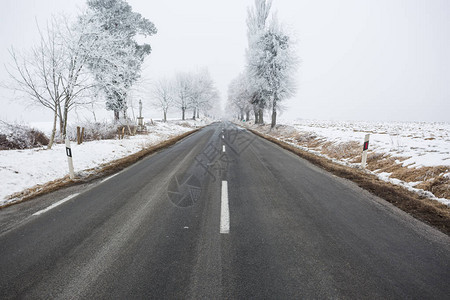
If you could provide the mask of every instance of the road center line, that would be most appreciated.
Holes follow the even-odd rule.
[[[223,234],[228,234],[230,225],[229,214],[228,192],[228,188],[227,181],[222,181],[221,200],[221,210],[220,229],[220,233]]]
[[[225,152],[225,145],[223,145],[223,152]]]
[[[33,214],[33,216],[37,216],[42,214],[62,204],[79,195],[79,193],[77,193],[72,195],[71,195],[53,204],[48,207]]]

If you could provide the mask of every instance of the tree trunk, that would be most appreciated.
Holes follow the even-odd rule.
[[[258,111],[255,107],[253,110],[254,110],[255,124],[259,124],[259,120],[258,116],[259,118]]]
[[[163,118],[164,122],[167,122],[167,113],[168,112],[164,111],[164,120]]]
[[[78,145],[81,144],[81,130],[80,126],[77,126],[77,143]]]
[[[120,111],[116,110],[114,110],[114,117],[115,121],[118,121],[120,116],[119,117]]]
[[[262,108],[259,108],[258,114],[259,114],[258,118],[259,124],[264,124],[264,120],[263,113],[264,113]]]
[[[276,124],[276,118],[277,114],[276,107],[276,100],[273,101],[272,113],[272,117],[271,128],[274,128]]]
[[[183,106],[182,111],[182,119],[184,122],[185,118],[185,109]]]
[[[59,121],[60,133],[61,137],[64,137],[63,132],[64,124],[63,115],[61,110],[61,106],[59,102],[58,101],[57,107],[58,105],[58,109]]]
[[[54,142],[55,136],[56,135],[57,119],[58,115],[57,110],[57,105],[55,105],[54,116],[52,131],[49,143],[47,146],[48,151],[49,150],[51,149]]]
[[[195,120],[196,118],[196,108],[194,108],[193,111],[193,118],[191,119]]]
[[[199,116],[199,109],[197,109],[197,118],[201,118]]]
[[[63,135],[64,139],[66,136],[67,127],[68,115],[68,107],[64,107],[64,122]]]
[[[246,112],[246,116],[245,120],[247,123],[250,117],[250,110],[247,110]]]

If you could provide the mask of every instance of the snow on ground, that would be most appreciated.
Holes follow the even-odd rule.
[[[370,150],[379,153],[386,153],[390,154],[394,157],[411,157],[403,162],[403,166],[416,167],[427,166],[450,165],[450,124],[446,123],[428,123],[382,122],[378,123],[374,122],[313,121],[309,120],[299,120],[289,123],[299,131],[308,132],[313,132],[329,141],[342,143],[350,141],[363,142],[365,133],[370,133]]]
[[[45,150],[45,148],[40,148],[21,150],[6,150],[0,151],[0,206],[7,203],[7,196],[39,184],[43,184],[63,177],[68,174],[68,166],[65,148],[64,144],[57,144],[50,150]],[[146,147],[157,144],[169,138],[186,132],[192,130],[197,126],[207,125],[208,121],[204,120],[194,121],[189,120],[185,121],[155,122],[153,126],[148,126],[149,134],[132,136],[121,140],[103,140],[87,142],[80,145],[75,143],[71,143],[75,173],[88,169],[96,167],[104,163],[118,159],[137,152]]]

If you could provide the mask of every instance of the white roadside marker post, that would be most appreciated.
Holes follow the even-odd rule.
[[[369,144],[369,140],[370,134],[366,134],[364,140],[362,156],[361,168],[362,167],[364,170],[366,166],[367,156],[368,148]]]
[[[72,156],[72,151],[70,146],[70,142],[68,138],[66,137],[65,141],[66,149],[66,153],[68,161],[69,171],[70,180],[75,178],[74,171]]]

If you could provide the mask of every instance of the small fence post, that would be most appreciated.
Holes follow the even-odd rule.
[[[77,126],[77,144],[79,145],[81,143],[80,134],[80,128],[81,127]]]
[[[361,166],[364,170],[365,169],[367,160],[367,155],[369,144],[369,140],[370,134],[366,134],[364,140],[362,155],[362,159]]]
[[[82,127],[80,139],[80,143],[83,143],[84,137],[85,128],[83,127]]]

